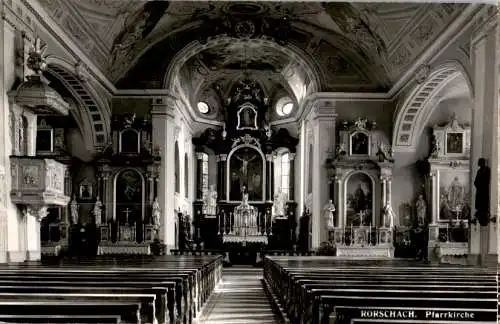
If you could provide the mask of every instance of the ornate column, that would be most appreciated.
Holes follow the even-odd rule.
[[[499,15],[496,6],[488,6],[483,9],[482,15],[476,24],[471,44],[471,55],[473,66],[473,86],[474,102],[472,116],[471,141],[471,203],[472,215],[476,212],[475,203],[476,189],[473,184],[478,168],[478,158],[485,158],[492,171],[492,179],[497,176],[497,158],[494,154],[497,150],[498,143],[495,139],[496,116],[498,108],[500,53],[498,53],[500,46],[500,32]],[[480,227],[480,238],[479,259],[483,264],[488,253],[489,235],[489,227],[491,223],[483,222]],[[498,206],[498,189],[495,182],[490,184],[490,216],[495,215],[494,207]],[[470,254],[478,253],[471,248]],[[478,239],[470,236],[471,242]]]
[[[439,188],[438,187],[437,176],[437,172],[435,171],[431,171],[430,175],[431,181],[431,188],[433,195],[432,193],[430,204],[431,202],[431,224],[433,225],[437,224],[437,220],[439,212],[439,197],[434,193],[437,193]]]
[[[324,221],[321,214],[324,205],[328,203],[328,172],[325,166],[329,153],[335,145],[335,138],[336,112],[335,107],[331,101],[321,100],[314,103],[313,109],[309,117],[312,123],[313,146],[312,163],[309,167],[312,172],[312,223],[311,227],[312,231],[311,244],[311,249],[317,249],[321,242],[328,240],[328,231],[326,227],[322,225]]]
[[[176,238],[175,233],[176,216],[175,207],[175,161],[174,146],[176,134],[175,115],[175,102],[172,98],[166,97],[154,97],[151,104],[152,108],[151,114],[152,118],[153,148],[160,153],[161,159],[161,163],[158,181],[158,199],[162,216],[159,234],[160,239],[167,245],[167,252],[175,247]]]
[[[289,153],[289,195],[288,200],[292,200],[295,201],[295,159],[296,153]]]
[[[203,181],[203,157],[204,153],[202,152],[196,152],[196,194],[195,199],[198,200],[202,200],[203,196],[203,187],[202,189]]]
[[[336,197],[337,221],[337,225],[339,228],[343,228],[346,224],[345,225],[344,212],[344,205],[345,204],[341,203],[343,199],[343,192],[341,176],[340,175],[336,175],[334,179],[336,186]]]
[[[219,194],[218,192],[218,200],[229,200],[229,194],[227,181],[228,177],[227,170],[227,154],[221,154],[219,155],[218,156],[218,166],[219,164],[218,173],[218,178],[220,182],[220,191],[218,187]]]
[[[265,195],[264,199],[268,202],[272,202],[273,200],[274,193],[273,192],[273,154],[267,154],[265,155],[266,159],[266,182]]]
[[[387,182],[385,177],[381,176],[380,178],[382,187],[382,208],[386,205],[387,201]]]

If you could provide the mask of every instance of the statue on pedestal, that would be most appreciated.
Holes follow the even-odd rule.
[[[217,199],[218,195],[214,185],[212,184],[211,186],[210,184],[210,188],[206,194],[204,204],[205,202],[205,213],[208,215],[216,215],[217,201]]]
[[[280,217],[285,216],[286,212],[286,194],[280,190],[275,194],[273,206],[274,212],[274,216],[276,216]]]
[[[79,211],[78,213],[79,206],[76,200],[76,196],[74,195],[73,194],[73,198],[70,204],[70,206],[71,218],[74,225],[78,224],[79,218]]]
[[[95,222],[96,226],[100,226],[101,224],[102,218],[102,203],[99,198],[98,196],[97,199],[94,205],[93,212],[95,218]]]
[[[391,205],[389,204],[391,203],[388,203],[384,206],[383,211],[383,226],[385,227],[392,228],[394,225],[394,219],[395,215]]]
[[[474,183],[476,188],[475,203],[476,214],[475,215],[479,222],[481,226],[487,226],[489,222],[490,195],[490,168],[486,164],[486,160],[483,158],[479,158],[478,163],[479,169],[478,169]]]
[[[158,228],[160,225],[161,209],[157,198],[156,196],[152,205],[152,224],[156,227]]]
[[[426,218],[427,210],[427,206],[423,194],[419,194],[416,204],[417,225],[418,226],[424,226]]]
[[[330,230],[334,228],[335,226],[335,213],[336,209],[334,204],[332,200],[328,200],[330,201],[327,203],[323,209],[323,217],[325,220],[327,224],[327,228]]]

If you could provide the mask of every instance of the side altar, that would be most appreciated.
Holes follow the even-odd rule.
[[[339,131],[339,143],[334,157],[327,162],[327,167],[331,169],[333,188],[333,199],[324,207],[323,216],[329,229],[329,241],[335,244],[337,256],[364,257],[394,257],[394,246],[393,241],[395,216],[391,202],[391,183],[393,162],[387,139],[376,128],[376,123],[361,118],[355,121],[343,121]]]
[[[134,114],[115,115],[112,124],[113,142],[96,161],[97,177],[98,181],[94,184],[80,183],[80,192],[84,186],[95,189],[92,213],[98,233],[98,254],[151,254],[150,246],[157,236],[157,231],[159,223],[159,206],[156,200],[158,189],[158,182],[160,159],[159,153],[153,150],[151,142],[152,124],[146,117],[138,118]]]

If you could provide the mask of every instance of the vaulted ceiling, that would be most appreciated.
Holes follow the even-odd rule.
[[[464,9],[467,4],[370,3],[312,2],[282,2],[158,1],[84,0],[38,0],[53,18],[109,78],[120,88],[161,88],[182,89],[188,100],[210,93],[227,94],[234,79],[251,77],[259,82],[270,99],[284,91],[290,93],[298,101],[310,91],[387,91],[400,77],[404,71]]]

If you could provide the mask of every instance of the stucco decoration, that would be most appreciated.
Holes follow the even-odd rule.
[[[417,83],[414,88],[405,99],[397,112],[393,134],[393,150],[396,152],[415,151],[418,143],[419,137],[431,112],[445,94],[442,93],[445,86],[454,81],[454,86],[461,85],[469,89],[470,96],[470,83],[461,65],[455,61],[450,61],[434,68],[428,74],[427,78],[417,77]],[[461,78],[459,82],[455,82],[456,78]],[[453,88],[448,90],[453,92]]]

